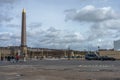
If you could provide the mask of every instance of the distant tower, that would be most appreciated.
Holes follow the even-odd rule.
[[[23,54],[26,58],[27,56],[27,47],[26,43],[27,45],[26,40],[26,12],[24,8],[22,11],[22,25],[21,38],[21,50],[22,56]]]

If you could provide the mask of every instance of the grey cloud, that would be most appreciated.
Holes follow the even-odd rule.
[[[54,41],[53,42],[57,44],[60,44],[65,43],[63,44],[70,43],[77,43],[83,40],[83,36],[79,33],[77,33],[71,32],[73,33],[69,32],[70,33],[66,32],[62,32],[61,30],[58,30],[54,28],[50,28],[49,30],[51,31],[46,34],[48,39],[51,39],[51,43],[53,39]],[[46,36],[45,35],[45,37],[46,37]]]
[[[20,35],[16,33],[6,32],[1,32],[0,35],[0,40],[11,40],[20,39]]]
[[[45,37],[51,38],[55,38],[59,36],[60,34],[60,30],[53,28],[55,27],[51,27],[44,32],[46,32]]]
[[[117,39],[120,39],[120,35],[119,37],[120,33],[120,26],[119,28],[120,23],[119,19],[115,20],[109,20],[102,22],[96,23],[91,26],[88,32],[89,32],[88,37],[86,40],[86,42],[91,42],[89,43],[93,44],[97,46],[98,45],[102,46],[102,48],[113,48],[113,41]]]
[[[0,4],[4,4],[9,3],[10,4],[15,2],[17,0],[0,0]]]
[[[5,26],[12,28],[19,28],[20,26],[21,25],[13,24],[8,24]]]
[[[15,40],[16,39],[20,39],[21,37],[22,36],[18,33],[14,33],[10,36],[12,37],[10,38]]]
[[[0,46],[19,46],[20,44],[20,35],[16,33],[6,32],[1,32],[0,35]]]
[[[111,35],[112,32],[109,31],[109,28],[105,28],[107,27],[101,24],[103,23],[97,23],[92,26],[91,27],[89,31],[88,30],[89,34],[87,41],[94,41],[100,38],[103,39],[104,37],[104,39],[108,37],[111,37],[112,33]]]
[[[70,45],[71,43],[75,44],[79,44],[82,40],[83,41],[84,38],[83,37],[81,34],[82,33],[70,32],[66,32],[62,30],[57,29],[53,27],[51,27],[45,30],[44,31],[43,30],[41,27],[40,30],[43,31],[42,33],[38,34],[40,35],[33,34],[37,32],[33,30],[34,31],[30,31],[33,36],[29,36],[28,41],[29,43],[27,44],[37,47],[42,47],[57,48],[66,48],[66,45]],[[40,32],[39,29],[37,31]]]
[[[46,30],[50,32],[55,32],[59,31],[59,30],[53,27],[51,27]]]
[[[109,20],[102,23],[106,28],[113,30],[119,30],[120,28],[119,24],[120,26],[120,19],[116,19],[118,20]]]
[[[90,27],[88,31],[86,31],[87,33],[87,35],[83,35],[87,37],[85,38],[84,38],[81,44],[80,43],[82,49],[85,48],[97,49],[97,46],[101,46],[103,48],[113,48],[113,41],[116,39],[120,39],[120,26],[119,28],[120,22],[120,15],[118,15],[111,7],[97,8],[93,7],[95,6],[87,6],[83,8],[82,8],[79,10],[73,9],[64,11],[66,12],[66,20],[69,20],[81,22],[85,22],[91,25],[88,27]],[[71,41],[75,36],[71,38],[70,37]],[[92,26],[90,23],[88,22],[92,22]],[[70,36],[65,36],[68,37]],[[73,41],[75,41],[74,39]]]
[[[51,33],[49,34],[45,34],[45,37],[50,38],[56,38],[58,34],[56,33]]]
[[[27,36],[30,38],[35,38],[36,36],[36,38],[40,36],[41,36],[45,35],[43,33],[45,32],[41,29],[39,28],[37,29],[27,30]]]
[[[120,23],[120,19],[116,19],[118,20],[111,20],[105,21],[101,23],[99,23],[98,27],[101,27],[102,32],[103,30],[106,31],[110,31],[110,33],[108,34],[115,32],[114,36],[116,33],[116,32],[120,31],[120,26],[119,28]]]
[[[8,22],[10,22],[13,18],[13,17],[5,15],[6,14],[0,14],[0,22],[5,22],[3,21]]]
[[[32,29],[42,27],[42,23],[32,23],[27,26]]]
[[[103,38],[107,36],[104,35],[107,35],[108,31],[109,30],[105,29],[106,28],[99,23],[97,23],[92,26],[91,27],[89,32],[88,30],[89,34],[88,39],[87,40],[91,41],[95,40],[99,38]]]
[[[68,10],[65,11],[66,15],[66,20],[71,20],[80,22],[84,21],[85,22],[99,22],[108,20],[113,19],[117,19],[118,17],[117,13],[115,13],[115,11],[110,7],[96,8],[94,6],[90,5],[88,6],[87,6],[83,8],[82,8],[79,10],[74,9]]]
[[[40,28],[42,28],[42,23],[41,22],[37,23],[33,23],[35,22],[31,23],[30,23],[27,28],[27,35],[29,38],[32,37],[37,37],[41,35],[42,35],[43,32],[44,34],[44,30]]]
[[[15,0],[0,0],[0,13],[1,11],[0,16],[0,23],[3,22],[10,22],[13,18],[14,17],[9,14],[12,14],[11,11],[13,8],[13,3],[17,1]]]
[[[5,32],[4,33],[0,33],[0,40],[1,40],[5,41],[10,39],[11,33]]]

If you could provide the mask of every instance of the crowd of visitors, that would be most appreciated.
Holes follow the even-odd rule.
[[[13,63],[20,61],[19,60],[19,56],[18,55],[14,56],[11,55],[9,56],[2,57],[1,55],[1,61],[9,61]]]

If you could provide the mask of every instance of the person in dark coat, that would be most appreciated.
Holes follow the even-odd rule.
[[[7,58],[7,61],[10,61],[11,57],[9,55]]]
[[[3,61],[3,57],[1,55],[1,61]]]

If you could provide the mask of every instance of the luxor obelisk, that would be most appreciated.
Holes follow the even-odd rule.
[[[21,49],[22,57],[23,55],[26,59],[27,57],[27,47],[26,43],[27,45],[26,40],[26,12],[24,8],[22,11],[22,25],[21,38]]]

